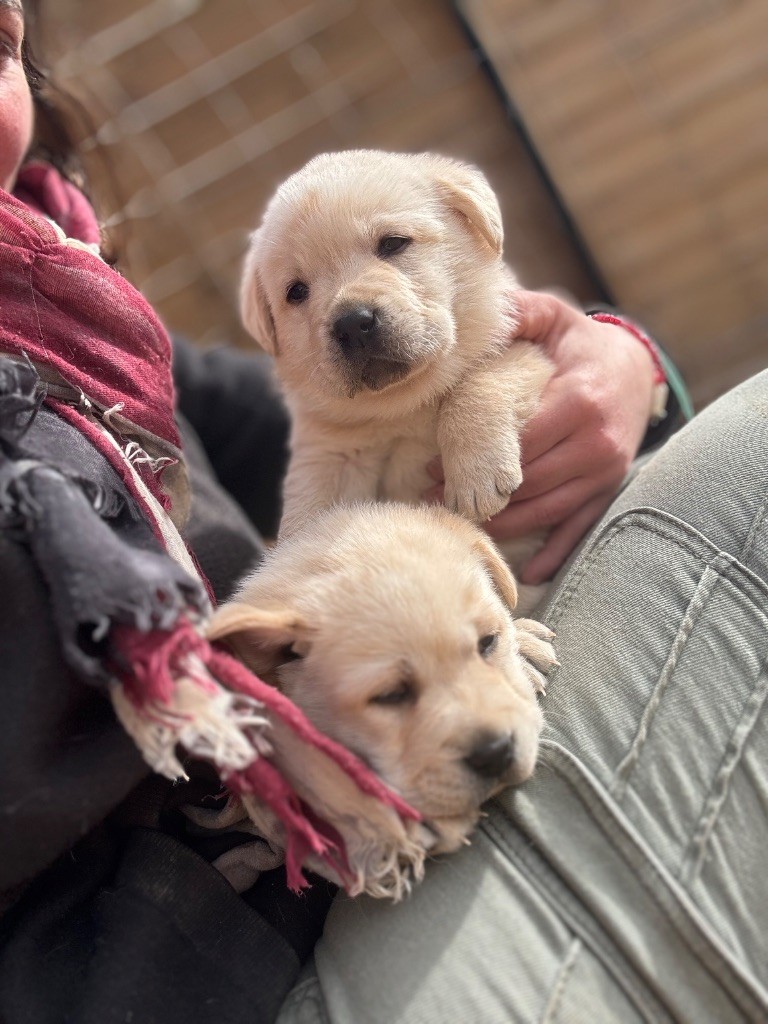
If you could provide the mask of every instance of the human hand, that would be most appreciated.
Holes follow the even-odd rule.
[[[544,546],[523,569],[520,581],[534,585],[550,578],[609,505],[639,449],[648,424],[654,390],[654,367],[649,351],[621,326],[594,321],[556,296],[522,290],[515,295],[519,323],[514,340],[527,340],[539,344],[554,364],[554,372],[545,389],[538,412],[527,425],[522,436],[523,481],[506,508],[486,524],[488,532],[495,540],[507,540],[545,529],[550,531]],[[434,464],[429,470],[439,481],[440,469]]]

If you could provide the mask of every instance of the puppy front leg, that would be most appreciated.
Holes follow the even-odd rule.
[[[314,448],[307,449],[302,445],[291,459],[283,488],[283,511],[279,531],[279,539],[290,536],[314,516],[336,504],[372,500],[376,498],[381,465],[375,453],[332,451]]]
[[[535,410],[543,387],[551,372],[551,364],[532,344],[516,342],[495,361],[470,372],[443,401],[439,410],[437,438],[442,457],[445,481],[445,505],[473,521],[483,522],[503,509],[522,480],[520,444],[520,432]]]

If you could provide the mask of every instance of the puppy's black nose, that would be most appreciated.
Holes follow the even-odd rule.
[[[375,311],[365,306],[356,306],[343,313],[334,323],[332,329],[333,336],[340,346],[344,354],[348,356],[370,348],[378,339],[378,322]]]
[[[468,767],[483,778],[492,779],[501,778],[511,766],[514,760],[514,740],[512,736],[507,734],[499,735],[485,733],[476,743],[464,760]]]

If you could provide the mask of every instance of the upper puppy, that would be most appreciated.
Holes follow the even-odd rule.
[[[499,205],[484,176],[476,168],[439,156],[352,151],[318,156],[279,187],[250,243],[241,290],[242,316],[247,329],[274,357],[293,417],[292,459],[285,487],[281,534],[291,533],[316,512],[339,501],[391,498],[416,503],[429,485],[425,465],[438,452],[444,463],[446,505],[475,520],[485,520],[502,508],[521,481],[519,431],[534,410],[551,366],[533,345],[507,342],[512,332],[514,278],[501,260],[503,235]]]

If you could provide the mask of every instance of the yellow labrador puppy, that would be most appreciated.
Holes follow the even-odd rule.
[[[292,457],[285,486],[281,535],[290,535],[314,514],[338,501],[395,500],[417,503],[431,483],[425,465],[439,452],[445,471],[445,505],[474,521],[482,522],[501,510],[521,481],[519,432],[534,411],[552,366],[533,344],[511,343],[515,279],[502,260],[502,225],[498,201],[478,169],[440,156],[351,151],[318,156],[279,187],[251,241],[242,281],[241,308],[246,329],[273,355],[293,418]]]
[[[279,541],[259,568],[242,583],[237,596],[214,615],[208,636],[225,640],[248,666],[285,692],[320,729],[352,750],[424,816],[436,853],[455,849],[475,825],[482,802],[505,786],[522,782],[533,772],[542,720],[535,693],[544,689],[544,675],[555,662],[550,632],[538,622],[511,618],[517,597],[513,575],[483,531],[441,507],[373,503],[338,507],[320,515],[307,528]]]

